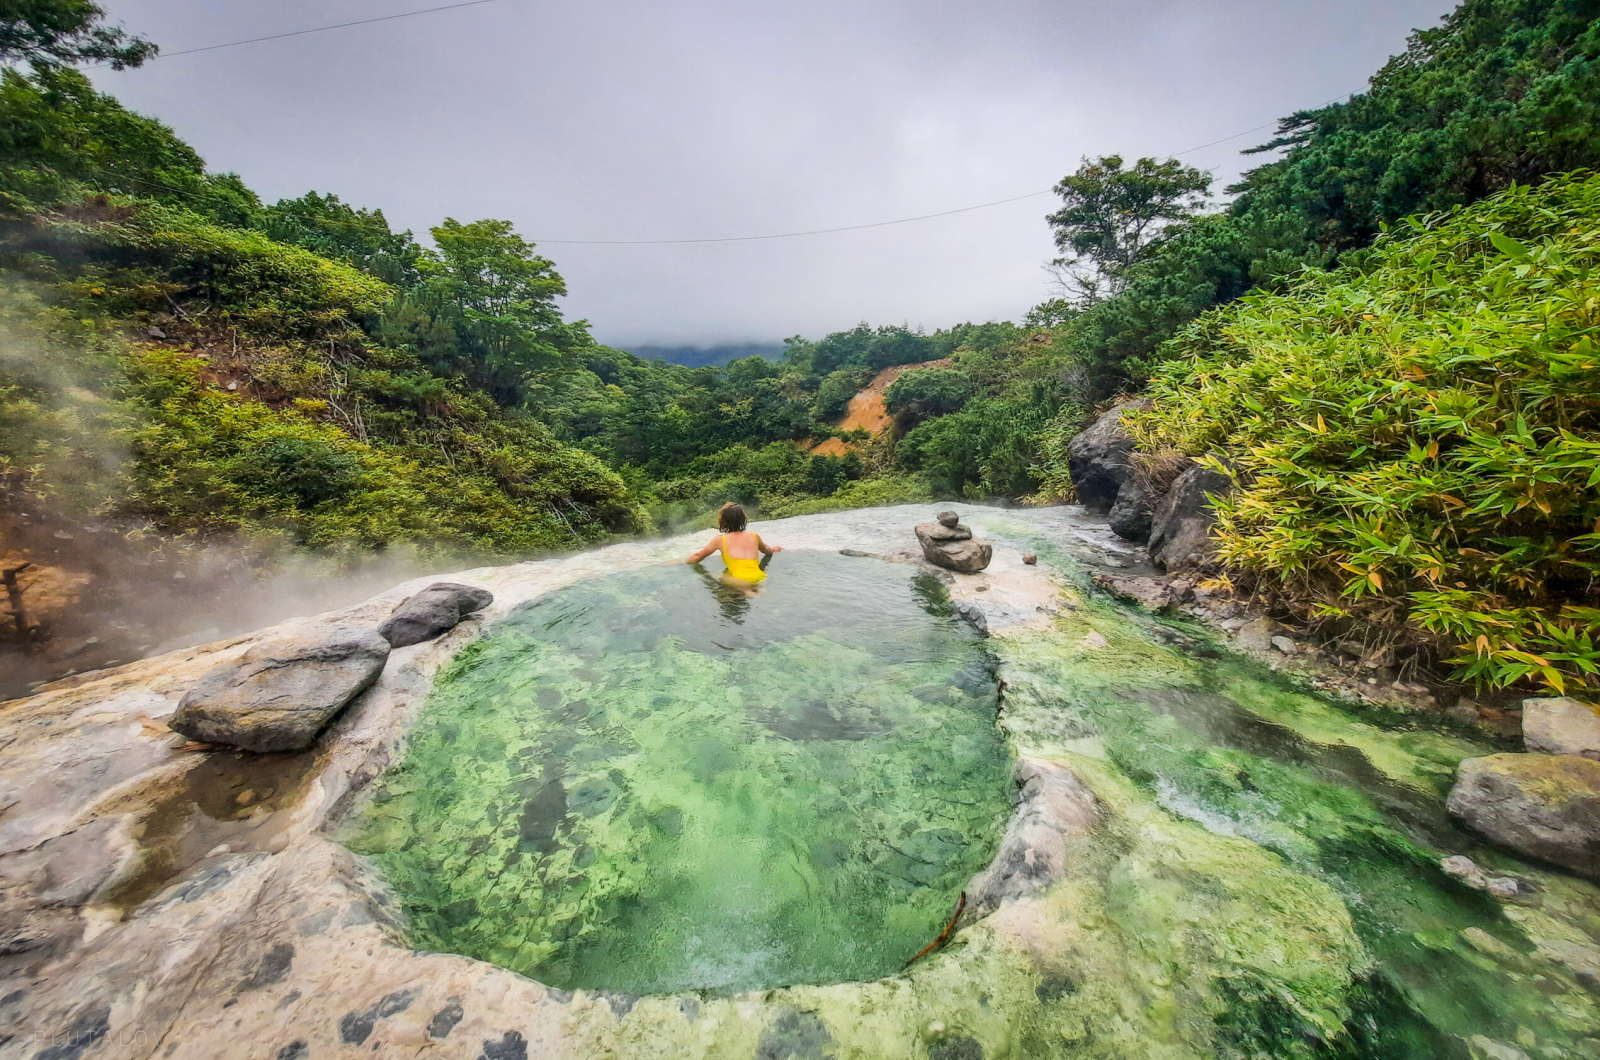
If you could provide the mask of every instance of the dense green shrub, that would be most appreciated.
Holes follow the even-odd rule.
[[[1370,90],[1344,102],[1286,117],[1273,144],[1292,148],[1283,159],[1248,173],[1242,184],[1241,211],[1290,209],[1305,220],[1309,236],[1337,250],[1370,242],[1383,224],[1419,212],[1471,203],[1516,182],[1533,183],[1552,173],[1600,164],[1600,0],[1465,0],[1435,28],[1415,32],[1407,49],[1372,77]]]
[[[1050,407],[1028,400],[978,399],[958,413],[930,419],[909,432],[901,442],[897,453],[904,469],[924,475],[938,496],[979,498],[987,496],[1020,497],[1033,493],[1039,484],[1035,471],[1038,435],[1051,417]]]
[[[0,282],[0,501],[15,491],[70,511],[90,512],[114,507],[123,499],[125,483],[120,473],[126,457],[115,439],[133,420],[127,407],[104,395],[120,378],[116,334],[96,321],[48,305],[35,291]]]
[[[812,409],[812,413],[816,420],[824,422],[839,420],[846,415],[850,400],[871,381],[874,374],[870,368],[842,368],[829,373],[819,381]]]
[[[1219,546],[1225,562],[1277,584],[1287,601],[1307,614],[1400,624],[1458,647],[1455,659],[1467,676],[1502,686],[1533,677],[1559,689],[1574,683],[1600,684],[1600,597],[1600,177],[1579,173],[1536,188],[1516,187],[1466,210],[1414,220],[1381,241],[1359,265],[1304,278],[1282,294],[1256,294],[1207,315],[1183,333],[1151,389],[1156,407],[1130,419],[1142,446],[1224,457],[1239,473],[1243,491],[1220,503]]]
[[[50,64],[24,72],[12,66],[0,71],[0,215],[42,211],[77,202],[87,192],[106,192],[152,200],[194,211],[226,224],[248,224],[261,204],[234,174],[209,174],[198,154],[161,122],[126,110],[114,98],[96,91],[83,73]]]
[[[939,355],[933,339],[900,326],[881,326],[875,329],[863,323],[848,331],[831,333],[814,344],[798,338],[790,340],[789,359],[804,363],[810,372],[821,377],[843,368],[866,368],[875,372],[887,367],[936,359]]]
[[[901,373],[886,389],[884,395],[885,406],[890,413],[907,422],[919,422],[931,417],[946,415],[959,410],[973,395],[973,382],[961,371],[948,368],[914,368]]]
[[[1223,213],[1174,225],[1126,265],[1121,292],[1069,316],[1045,306],[1039,319],[1061,320],[1057,341],[1062,353],[1080,364],[1080,398],[1096,404],[1144,380],[1162,355],[1163,343],[1208,307],[1235,299],[1247,289],[1308,267],[1324,268],[1408,215],[1477,201],[1516,182],[1535,183],[1549,173],[1600,165],[1600,0],[1466,0],[1437,27],[1413,34],[1406,50],[1374,75],[1367,90],[1337,104],[1293,114],[1280,121],[1280,135],[1263,149],[1288,148],[1282,157],[1248,172],[1232,191],[1241,193]]]
[[[203,362],[181,351],[147,346],[128,352],[125,392],[138,423],[126,433],[133,458],[133,487],[126,507],[175,532],[283,530],[305,545],[318,547],[345,541],[376,548],[402,541],[463,546],[493,554],[511,554],[583,544],[616,531],[648,526],[629,500],[622,480],[593,457],[556,442],[542,426],[530,420],[492,420],[471,426],[448,422],[434,425],[443,435],[433,448],[358,441],[348,433],[291,405],[281,408],[204,385]]]
[[[196,302],[186,313],[210,310],[218,323],[240,327],[255,335],[309,339],[349,334],[361,323],[376,318],[394,294],[388,285],[347,265],[294,246],[277,243],[259,232],[217,224],[189,211],[143,201],[97,196],[55,214],[16,221],[0,227],[0,250],[15,263],[38,270],[41,278],[66,281],[78,292],[104,302],[110,310],[128,313],[168,309],[175,301]]]

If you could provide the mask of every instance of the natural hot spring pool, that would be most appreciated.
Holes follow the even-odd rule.
[[[379,862],[409,912],[414,945],[486,959],[556,987],[654,993],[693,989],[719,991],[872,978],[892,973],[941,931],[965,882],[990,860],[1010,809],[1010,758],[995,724],[997,692],[984,642],[952,614],[939,583],[890,562],[786,551],[759,592],[752,595],[677,563],[590,579],[535,600],[492,629],[443,673],[399,761],[343,833],[345,843]]]

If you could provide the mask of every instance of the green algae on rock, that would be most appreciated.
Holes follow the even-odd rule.
[[[965,882],[989,860],[1010,807],[1009,759],[994,720],[998,689],[982,642],[902,566],[810,553],[785,553],[777,576],[755,593],[674,564],[586,581],[534,601],[464,653],[430,698],[404,756],[346,832],[349,846],[375,857],[405,903],[417,944],[481,957],[554,985],[642,993],[692,989],[724,991],[888,975],[939,932]]]
[[[1438,867],[1441,854],[1473,847],[1444,814],[1438,775],[1479,750],[1465,741],[1417,729],[1396,732],[1363,721],[1326,700],[1292,689],[1260,666],[1225,658],[1200,662],[1150,638],[1117,606],[1091,602],[1057,621],[1053,630],[1008,637],[997,646],[1009,692],[1002,724],[1020,752],[1068,760],[1111,811],[1111,823],[1084,845],[1081,877],[1051,895],[1076,927],[1056,945],[1091,969],[1096,990],[1129,999],[1163,997],[1192,1017],[1167,1032],[1204,1055],[1342,1057],[1507,1055],[1554,1057],[1583,1057],[1600,1042],[1600,1011],[1572,955],[1593,953],[1571,924],[1593,919],[1591,910],[1557,922],[1457,886]],[[1115,1032],[1114,1003],[1082,1011],[1098,1041]],[[1211,1021],[1204,1029],[1193,1018],[1196,1009]]]

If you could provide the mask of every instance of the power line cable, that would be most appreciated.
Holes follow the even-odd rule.
[[[501,0],[465,0],[461,2],[393,14],[286,32],[198,47],[158,53],[150,61],[226,49],[264,42],[308,35],[359,26],[501,2]]]
[[[530,242],[557,245],[669,245],[743,242],[804,237],[864,230],[918,222],[989,208],[1052,194],[1053,187],[985,203],[892,220],[819,229],[740,236],[639,240],[598,240],[538,239]],[[457,3],[281,33],[158,54],[154,59],[201,53],[435,13],[497,3],[501,0],[464,0]],[[1174,153],[1171,157],[1182,157],[1278,125],[1275,120],[1241,132]],[[134,178],[128,179],[178,192],[177,189]],[[1346,94],[1328,101],[1323,107],[1329,106],[1350,95]]]
[[[981,204],[898,219],[854,225],[791,232],[725,237],[636,240],[599,240],[535,239],[529,241],[542,245],[657,245],[726,243],[793,238],[863,230],[911,223],[984,209],[1052,194],[1053,187]],[[1180,157],[1276,126],[1279,122],[1275,120],[1211,142],[1177,152],[1169,157]],[[1329,101],[1324,107],[1348,97],[1342,96]]]
[[[1049,194],[1054,189],[1046,189],[992,202],[899,219],[847,226],[791,232],[727,237],[642,240],[561,240],[557,239],[531,240],[540,244],[582,245],[651,245],[697,243],[719,243],[764,240],[837,233],[903,224],[978,210]]]

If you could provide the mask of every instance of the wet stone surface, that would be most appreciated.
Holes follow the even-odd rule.
[[[233,853],[266,851],[288,823],[280,812],[296,804],[312,776],[317,755],[313,752],[270,754],[215,752],[198,755],[176,790],[155,802],[133,827],[143,851],[140,872],[107,898],[124,909],[132,909],[203,861]]]

